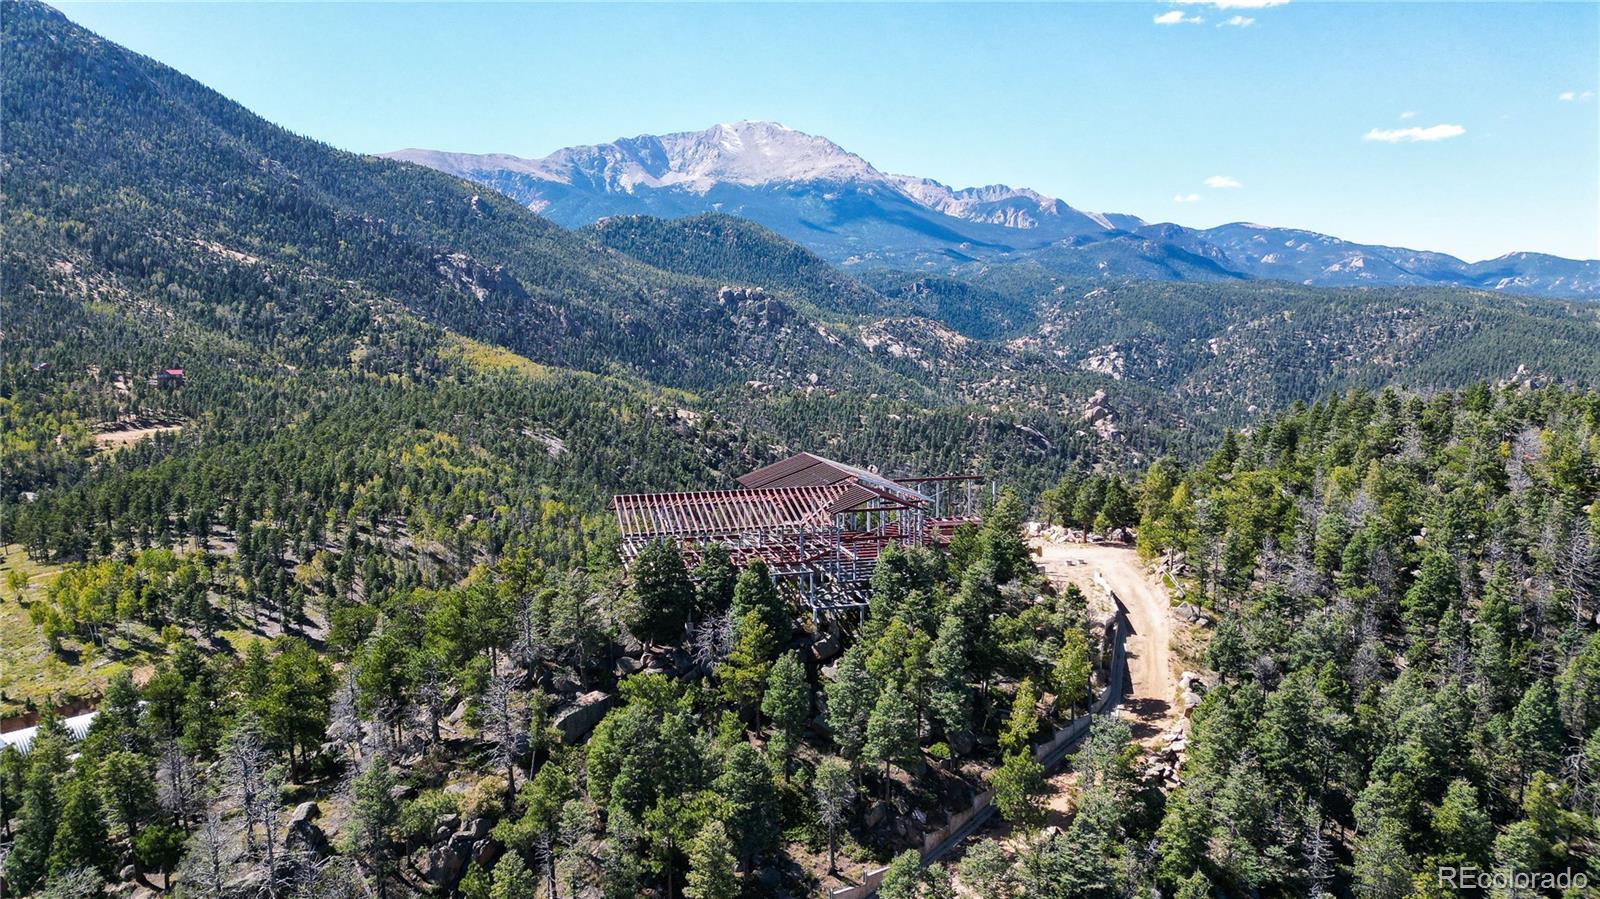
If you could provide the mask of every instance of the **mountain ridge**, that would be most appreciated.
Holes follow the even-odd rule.
[[[539,159],[412,149],[379,154],[386,158],[419,164],[490,186],[565,227],[581,227],[612,215],[641,214],[670,218],[720,211],[757,221],[839,265],[945,271],[968,263],[1001,263],[1042,256],[1060,274],[1100,278],[1145,277],[1180,280],[1226,277],[1291,281],[1313,286],[1446,285],[1574,299],[1600,299],[1600,260],[1577,260],[1519,250],[1491,259],[1470,262],[1442,252],[1360,243],[1304,229],[1235,222],[1201,230],[1126,214],[1086,211],[1030,188],[997,183],[958,189],[926,177],[887,173],[829,139],[770,122],[744,121],[703,129],[564,148]],[[1169,263],[1190,258],[1210,260],[1202,265]]]

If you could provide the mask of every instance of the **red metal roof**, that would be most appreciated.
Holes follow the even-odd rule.
[[[738,490],[618,495],[611,500],[624,538],[693,537],[704,539],[762,532],[803,532],[831,526],[833,515],[875,496],[854,484]]]
[[[931,499],[920,492],[871,471],[841,463],[806,452],[803,452],[755,470],[736,479],[746,489],[830,485],[852,480],[886,497],[892,497],[901,502],[926,502]]]

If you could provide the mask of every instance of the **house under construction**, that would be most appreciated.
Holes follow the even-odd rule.
[[[715,542],[727,548],[735,565],[764,560],[777,584],[818,615],[827,611],[865,607],[868,583],[879,554],[890,542],[905,545],[943,544],[960,524],[979,522],[982,477],[973,475],[891,477],[803,452],[738,477],[736,489],[693,492],[617,495],[612,500],[621,535],[621,555],[628,565],[643,547],[656,540],[677,541],[690,567],[697,563],[702,548]]]

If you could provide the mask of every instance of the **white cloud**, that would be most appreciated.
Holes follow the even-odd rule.
[[[1180,5],[1204,5],[1216,9],[1261,9],[1285,5],[1291,0],[1169,0]]]
[[[1180,10],[1175,9],[1153,17],[1153,23],[1160,25],[1197,24],[1203,21],[1202,17],[1186,15]]]
[[[1404,111],[1398,115],[1401,120],[1407,120],[1415,117],[1416,113],[1415,111]]]
[[[1593,91],[1586,91],[1580,92],[1570,90],[1559,93],[1557,99],[1563,102],[1570,102],[1587,101],[1593,99],[1595,95]]]
[[[1193,203],[1198,202],[1202,199],[1200,195],[1195,193],[1188,194],[1178,194],[1173,197],[1173,202],[1181,204],[1186,203]]]
[[[1231,176],[1219,175],[1209,177],[1205,180],[1204,184],[1208,187],[1216,189],[1233,189],[1242,188],[1242,183]]]
[[[1230,18],[1218,23],[1218,27],[1223,27],[1227,26],[1234,27],[1249,27],[1254,24],[1256,20],[1252,17],[1239,15],[1235,15]]]
[[[1463,126],[1452,124],[1441,124],[1427,127],[1415,127],[1392,129],[1371,129],[1363,138],[1364,140],[1391,143],[1428,142],[1438,141],[1456,137],[1464,134],[1466,130]]]

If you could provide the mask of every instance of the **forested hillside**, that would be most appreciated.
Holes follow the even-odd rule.
[[[1035,750],[1106,682],[1115,627],[1110,609],[1035,572],[1022,537],[1026,513],[1105,532],[1140,522],[1138,541],[1218,623],[1204,660],[1221,680],[1195,714],[1194,747],[1171,796],[1142,779],[1115,724],[1088,740],[1071,826],[957,878],[993,895],[1091,896],[1340,893],[1400,897],[1437,856],[1551,865],[1589,858],[1593,819],[1594,542],[1600,328],[1590,307],[1452,290],[1323,290],[1279,284],[1078,283],[1025,267],[849,277],[765,229],[727,216],[615,219],[567,232],[498,194],[414,165],[345,153],[276,127],[179,73],[82,30],[43,4],[0,4],[3,211],[0,290],[0,713],[40,716],[29,751],[0,750],[0,843],[5,895],[493,897],[809,895],[900,857],[886,894],[921,878],[903,855],[991,788],[1004,818],[1023,831],[1041,820],[1044,784]],[[757,565],[738,570],[714,547],[692,571],[674,546],[655,544],[624,572],[606,499],[614,492],[709,488],[800,449],[897,474],[981,472],[994,503],[944,549],[886,553],[866,613],[819,621],[800,614]],[[81,742],[53,711],[71,702],[99,710]]]
[[[1145,552],[1182,554],[1201,597],[1224,616],[1205,654],[1222,681],[1197,712],[1194,753],[1158,830],[1157,877],[1174,888],[1198,875],[1231,889],[1327,890],[1347,883],[1363,896],[1437,895],[1437,867],[1466,864],[1529,872],[1588,869],[1593,877],[1600,796],[1600,639],[1596,629],[1600,562],[1594,537],[1600,486],[1600,396],[1556,390],[1489,391],[1481,387],[1431,398],[1359,394],[1282,415],[1245,440],[1228,440],[1208,464],[1173,489],[1148,497]]]
[[[1600,551],[1595,540],[1600,482],[1600,394],[1551,390],[1477,388],[1426,398],[1392,393],[1356,393],[1275,416],[1247,435],[1230,435],[1207,462],[1189,471],[1155,465],[1137,489],[1140,551],[1188,586],[1186,599],[1217,619],[1201,658],[1213,683],[1196,709],[1178,784],[1156,793],[1130,757],[1091,740],[1076,762],[1084,780],[1070,828],[1029,838],[1007,858],[990,845],[971,850],[959,868],[959,880],[989,896],[1171,895],[1424,897],[1458,895],[1438,879],[1440,867],[1595,877],[1600,820]],[[1534,884],[1493,895],[1562,895]]]

